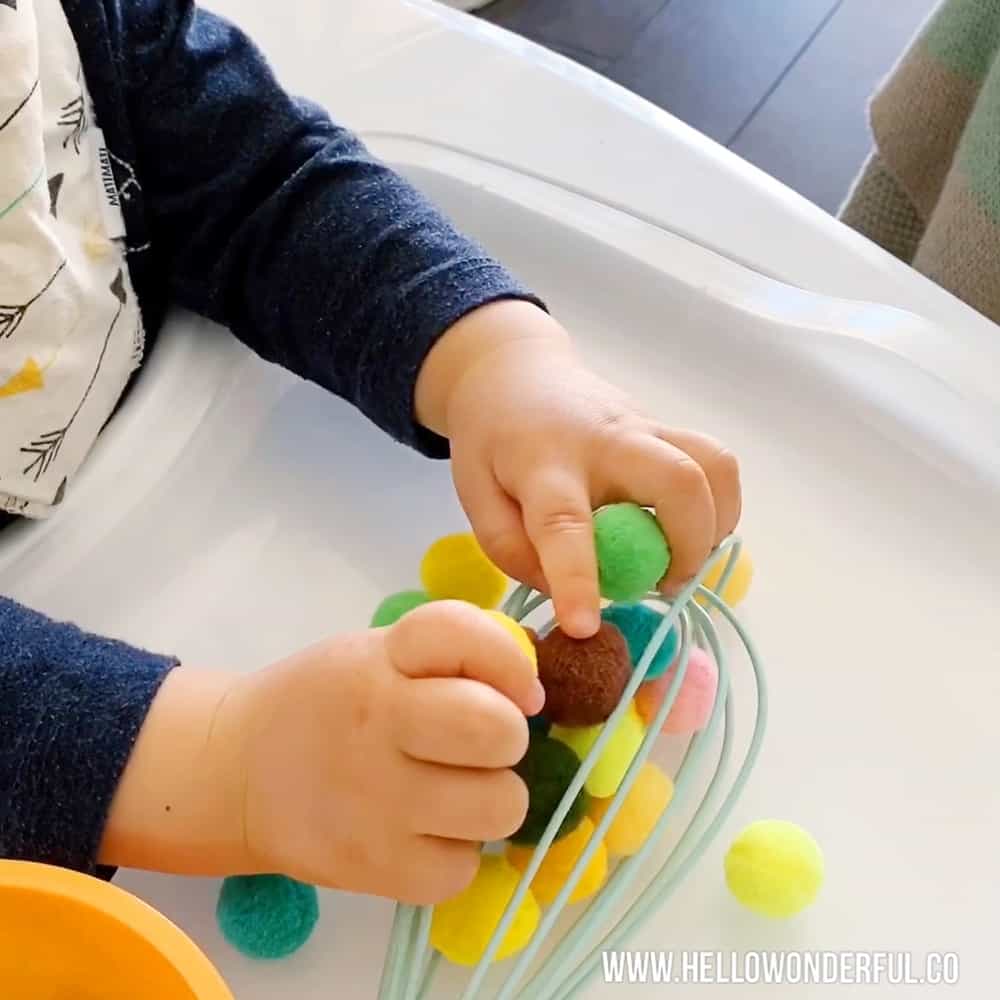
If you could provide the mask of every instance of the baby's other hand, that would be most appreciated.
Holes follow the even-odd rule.
[[[653,508],[672,548],[671,568],[661,586],[667,594],[676,592],[695,575],[714,547],[735,530],[742,509],[738,462],[721,444],[702,434],[668,427],[642,413],[628,397],[583,366],[563,329],[537,306],[522,302],[502,302],[477,309],[454,326],[432,352],[418,383],[418,416],[451,440],[454,484],[484,551],[509,575],[551,595],[562,629],[582,639],[596,632],[599,624],[599,595],[592,523],[592,510],[609,503],[631,501]]]
[[[284,873],[306,882],[421,904],[434,903],[459,893],[476,875],[480,843],[507,838],[523,823],[527,808],[527,787],[511,769],[524,755],[528,742],[527,716],[539,711],[544,698],[531,663],[502,626],[471,606],[443,601],[417,609],[390,628],[333,638],[250,677],[240,696],[247,738],[244,820],[248,848],[256,869]]]

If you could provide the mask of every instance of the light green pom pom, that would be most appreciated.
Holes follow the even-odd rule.
[[[382,601],[376,610],[371,621],[371,628],[379,628],[391,625],[417,607],[430,602],[431,598],[422,591],[413,590],[400,592],[389,596]]]
[[[617,602],[637,601],[653,590],[668,571],[671,557],[669,546],[654,516],[642,507],[631,503],[622,503],[603,508],[594,515],[594,534],[599,573],[600,592],[606,599]]]

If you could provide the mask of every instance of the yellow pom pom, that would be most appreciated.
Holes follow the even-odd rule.
[[[817,896],[824,878],[824,859],[818,844],[805,830],[789,822],[774,820],[763,820],[751,824],[740,833],[727,852],[724,863],[726,881],[731,892],[742,904],[758,914],[775,918],[791,917],[809,906]]]
[[[524,628],[510,617],[498,611],[491,610],[486,613],[505,628],[516,641],[521,649],[529,659],[534,667],[537,675],[537,652],[535,647]]]
[[[604,836],[604,841],[611,856],[624,857],[633,855],[639,851],[650,835],[657,822],[671,801],[674,793],[674,783],[661,769],[648,760],[641,769]],[[591,800],[589,815],[595,825],[601,821],[611,804],[613,797]]]
[[[423,586],[429,596],[437,600],[463,600],[485,609],[495,608],[503,597],[508,585],[507,577],[490,562],[471,533],[462,533],[442,537],[427,550],[421,564],[420,573]]]
[[[731,575],[722,593],[718,593],[716,588],[729,561],[730,554],[728,553],[720,557],[703,580],[703,586],[717,594],[729,607],[733,608],[746,598],[753,578],[753,566],[751,558],[746,548],[742,548]],[[705,598],[699,595],[696,600],[703,605],[710,604]]]
[[[622,717],[585,783],[586,790],[593,796],[599,798],[608,798],[616,793],[631,763],[645,738],[646,728],[633,701]],[[552,727],[550,735],[569,746],[583,760],[596,742],[604,725],[582,728]]]
[[[571,872],[590,841],[596,825],[585,817],[574,831],[552,844],[546,854],[531,884],[532,891],[539,902],[545,906],[554,901],[568,879]],[[605,844],[601,841],[569,897],[569,903],[582,901],[595,894],[605,882],[608,870],[608,852]],[[507,859],[522,873],[527,869],[535,850],[534,846],[525,846],[512,844],[507,847]]]
[[[430,944],[451,962],[464,966],[474,966],[480,961],[521,879],[521,873],[501,855],[483,855],[479,869],[472,883],[459,895],[434,907],[430,935]],[[522,901],[494,959],[500,961],[515,954],[527,945],[538,926],[540,919],[540,907],[530,889]]]

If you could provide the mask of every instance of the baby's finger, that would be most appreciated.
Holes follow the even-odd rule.
[[[483,843],[506,839],[518,830],[525,818],[528,806],[528,793],[526,785],[512,770],[497,770],[485,771],[449,768],[427,763],[420,763],[407,786],[412,790],[411,821],[414,832],[449,839]]]
[[[483,550],[492,562],[510,577],[521,583],[525,583],[542,592],[547,592],[547,586],[534,549],[525,531],[520,507],[502,488],[484,464],[471,462],[454,463],[455,487],[461,502]]]
[[[638,503],[655,507],[658,520],[671,546],[671,564],[662,585],[668,591],[675,591],[697,573],[712,550],[716,531],[716,513],[711,489],[704,471],[692,457],[678,448],[648,433],[636,433],[619,439],[606,455],[607,476],[624,496]]]
[[[600,605],[591,502],[585,482],[569,472],[550,472],[530,483],[520,498],[527,534],[537,552],[561,628],[574,638],[589,638],[600,626]]]
[[[411,838],[404,850],[406,861],[402,885],[393,887],[392,896],[402,903],[416,906],[433,905],[455,897],[469,886],[478,871],[480,864],[480,849],[477,843],[420,835]]]
[[[394,731],[399,749],[410,758],[426,762],[459,767],[490,769],[514,767],[523,757],[528,747],[528,727],[525,717],[510,700],[485,684],[460,678],[423,678],[408,683],[405,697],[399,701],[394,720]]]
[[[739,522],[742,510],[742,496],[739,465],[734,455],[713,438],[694,432],[682,430],[658,429],[654,432],[659,439],[683,451],[699,464],[707,477],[714,500],[716,520],[716,531],[713,543],[713,548],[734,532]]]
[[[463,677],[489,685],[511,700],[527,716],[536,714],[542,707],[544,695],[532,662],[505,628],[473,605],[454,601],[439,601],[420,606],[399,620],[390,630],[386,638],[386,647],[389,657],[398,671],[410,678],[446,678]]]

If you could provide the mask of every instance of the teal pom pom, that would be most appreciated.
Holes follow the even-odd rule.
[[[671,557],[669,547],[656,519],[648,510],[631,503],[620,503],[603,508],[594,515],[594,535],[599,574],[600,592],[606,599],[617,602],[637,601],[653,590],[668,571]]]
[[[532,716],[527,719],[529,731],[534,733],[538,733],[542,735],[547,735],[551,728],[551,723],[541,715]]]
[[[572,749],[559,741],[537,732],[530,732],[529,749],[514,770],[526,784],[529,794],[529,804],[526,817],[521,827],[510,839],[514,844],[533,845],[539,842],[580,766],[581,760]],[[591,797],[582,787],[557,832],[557,839],[573,832],[586,815]]]
[[[431,598],[422,591],[405,591],[391,595],[383,600],[375,611],[371,621],[371,628],[379,628],[389,626],[417,607],[429,602]]]
[[[285,958],[299,949],[309,938],[317,922],[319,914],[317,893],[314,887],[277,875],[234,876],[224,880],[217,903],[216,916],[222,934],[233,947],[250,958],[269,960]]]
[[[626,639],[632,664],[636,667],[664,618],[662,614],[644,604],[617,604],[604,608],[602,618],[619,629]],[[680,644],[679,630],[674,624],[667,634],[654,657],[644,679],[651,680],[661,676],[667,671],[677,656]]]

